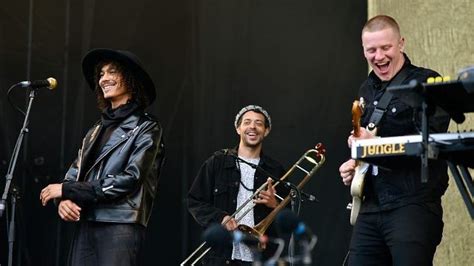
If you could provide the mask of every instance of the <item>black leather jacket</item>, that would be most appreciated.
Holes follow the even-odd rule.
[[[83,207],[80,220],[125,223],[137,223],[146,226],[150,217],[156,192],[159,174],[164,156],[164,145],[162,141],[162,135],[163,131],[159,123],[155,119],[144,113],[135,113],[124,119],[113,131],[101,150],[96,152],[98,156],[88,163],[90,169],[81,169],[90,158],[92,148],[102,128],[101,122],[96,123],[88,132],[85,137],[77,158],[72,164],[67,172],[63,181],[63,199],[69,199]]]

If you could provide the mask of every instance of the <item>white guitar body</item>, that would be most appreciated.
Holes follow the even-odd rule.
[[[357,168],[356,166],[354,177],[352,181],[350,191],[352,198],[351,210],[350,221],[351,225],[355,224],[357,217],[359,213],[363,198],[363,192],[365,177],[370,165],[367,163],[361,161],[357,161]]]
[[[357,165],[355,169],[355,173],[351,184],[350,191],[352,198],[352,204],[349,205],[351,206],[350,225],[354,225],[357,219],[361,206],[363,199],[363,192],[365,180],[365,176],[369,168],[370,164],[362,161],[356,161]],[[371,130],[367,129],[374,137],[376,134],[376,127]]]

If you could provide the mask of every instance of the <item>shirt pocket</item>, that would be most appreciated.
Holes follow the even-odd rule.
[[[215,206],[220,209],[225,210],[226,210],[226,212],[229,207],[229,188],[227,185],[223,184],[216,184],[213,189],[214,205]]]
[[[409,112],[411,116],[413,109],[407,104],[400,99],[395,97],[390,101],[390,102],[387,108],[386,112],[388,116],[391,116],[396,117],[402,115],[403,115]]]
[[[410,106],[398,98],[394,98],[389,104],[385,113],[385,120],[382,126],[382,132],[380,132],[380,135],[391,136],[398,136],[410,134],[414,134],[416,131],[416,127],[414,121],[414,109]]]

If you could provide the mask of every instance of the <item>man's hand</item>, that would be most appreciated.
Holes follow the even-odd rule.
[[[341,178],[342,176],[342,181],[346,186],[350,186],[355,173],[356,161],[352,159],[350,159],[342,164],[339,169],[340,173]]]
[[[235,219],[228,215],[226,215],[223,219],[221,223],[222,224],[223,224],[225,228],[229,231],[232,231],[236,229],[238,225]],[[229,222],[226,222],[227,221]]]
[[[263,204],[270,208],[275,208],[278,204],[275,195],[276,192],[272,185],[273,183],[272,179],[268,177],[267,182],[267,189],[262,191],[258,194],[258,198],[253,201],[258,204]]]
[[[40,200],[42,201],[42,205],[45,206],[49,200],[62,197],[62,184],[50,184],[41,191],[40,196]]]
[[[75,203],[70,200],[62,200],[59,204],[58,209],[58,213],[61,218],[65,221],[78,221],[80,220],[80,216],[81,208]]]
[[[352,145],[352,143],[354,140],[367,139],[375,138],[374,134],[369,132],[366,128],[362,127],[360,127],[359,130],[359,136],[357,136],[357,137],[353,135],[354,131],[351,131],[351,135],[349,136],[347,142],[350,149]]]

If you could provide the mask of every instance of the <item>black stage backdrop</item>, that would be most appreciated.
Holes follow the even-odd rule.
[[[320,141],[327,146],[327,162],[306,186],[304,190],[317,196],[321,203],[303,205],[301,216],[318,236],[319,241],[313,253],[314,265],[341,265],[346,253],[351,231],[346,206],[349,201],[349,191],[340,181],[337,168],[349,155],[346,138],[350,130],[350,107],[359,85],[366,75],[366,68],[360,43],[360,32],[367,15],[366,1],[268,0],[176,0],[172,1],[140,0],[130,1],[19,0],[2,3],[0,10],[0,169],[2,189],[7,167],[23,118],[7,101],[7,89],[18,81],[42,79],[51,76],[57,78],[59,85],[55,91],[40,90],[33,105],[29,130],[14,176],[14,183],[20,193],[17,208],[14,265],[64,265],[73,226],[59,221],[54,204],[42,207],[38,198],[41,188],[52,182],[58,182],[76,155],[83,135],[98,117],[94,95],[87,87],[80,69],[80,59],[90,48],[107,47],[132,50],[140,57],[158,86],[158,100],[148,110],[158,116],[165,129],[167,161],[161,177],[158,196],[148,230],[146,249],[146,265],[176,265],[200,243],[201,228],[196,224],[185,208],[186,193],[201,163],[216,150],[237,145],[238,138],[233,127],[234,114],[245,104],[260,104],[271,113],[274,127],[264,146],[264,151],[289,167],[308,149]],[[5,265],[8,254],[6,234],[7,227],[5,214],[0,221],[0,264]],[[14,89],[12,101],[24,108],[27,97],[24,89]]]

